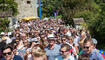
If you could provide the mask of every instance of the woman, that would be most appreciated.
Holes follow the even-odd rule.
[[[39,47],[34,47],[32,50],[32,56],[33,60],[47,60],[46,53],[46,52]]]

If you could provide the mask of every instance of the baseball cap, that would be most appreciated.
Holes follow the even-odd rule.
[[[1,31],[1,35],[4,35],[6,33],[2,32]]]
[[[40,41],[37,40],[37,38],[33,38],[32,37],[31,42],[37,42],[35,43],[40,44]]]
[[[52,40],[56,41],[56,38],[54,37],[49,37],[48,40]]]
[[[94,38],[92,38],[93,43],[96,44],[98,43],[96,39]]]

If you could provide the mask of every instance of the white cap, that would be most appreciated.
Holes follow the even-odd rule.
[[[92,38],[93,43],[96,44],[98,43],[96,39],[94,38]]]
[[[1,35],[4,35],[6,33],[2,32],[1,31]]]
[[[8,35],[12,35],[12,32],[8,32]]]
[[[54,34],[50,34],[49,33],[48,38],[53,37],[55,37]]]

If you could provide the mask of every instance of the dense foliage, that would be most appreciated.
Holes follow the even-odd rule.
[[[0,18],[0,32],[5,31],[9,31],[8,26],[9,28],[9,23],[10,21],[6,18]]]
[[[41,10],[42,14],[43,19],[45,17],[55,16],[54,15],[54,13],[59,12],[60,12],[60,7],[59,9],[60,4],[60,0],[41,0],[41,4],[42,4],[41,8],[42,12]],[[60,13],[59,14],[60,16]]]
[[[85,21],[87,24],[89,30],[89,29],[92,35],[92,37],[96,38],[98,40],[98,48],[102,48],[105,49],[105,47],[103,47],[105,45],[104,42],[105,42],[105,37],[104,36],[105,36],[105,17],[104,16],[105,16],[105,3],[101,1],[100,2],[97,2],[98,1],[94,2],[94,4],[92,5],[94,9],[95,9],[95,11],[91,11],[91,10],[84,10],[85,11],[79,12],[75,14],[76,17],[83,17],[85,19]],[[96,11],[96,12],[95,12]]]
[[[18,13],[18,8],[17,10],[18,4],[13,0],[0,0],[0,12],[11,11],[12,12],[12,16],[16,16]],[[11,22],[7,19],[9,18],[5,16],[2,18],[1,16],[0,21],[0,32],[3,31],[9,30],[8,26],[9,28],[9,22]]]
[[[18,14],[18,9],[17,11],[18,4],[13,0],[0,0],[0,11],[12,11],[13,12],[13,16],[14,16]]]
[[[48,17],[50,16],[52,15],[50,15],[53,10],[54,13],[55,9],[59,8],[60,12],[61,16],[62,14],[62,19],[64,20],[66,24],[73,24],[73,20],[71,19],[76,18],[84,18],[85,21],[87,25],[87,29],[89,29],[92,36],[93,37],[97,39],[98,41],[98,48],[104,48],[103,45],[105,45],[104,43],[105,41],[105,36],[104,38],[105,34],[105,16],[104,18],[105,14],[105,0],[59,0],[61,1],[57,0],[50,0],[52,1],[48,0],[43,0],[42,13],[43,14]]]

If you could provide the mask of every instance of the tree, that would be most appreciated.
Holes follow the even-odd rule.
[[[18,8],[17,10],[18,4],[13,0],[0,0],[0,9],[1,13],[3,11],[12,11],[12,15],[15,16],[18,14]]]
[[[105,45],[104,43],[105,37],[104,38],[105,34],[105,0],[50,0],[52,1],[48,0],[42,0],[43,5],[42,8],[42,15],[47,17],[51,16],[51,12],[54,13],[55,9],[60,11],[61,16],[62,14],[62,19],[64,20],[66,24],[72,24],[73,26],[73,20],[71,19],[76,18],[84,18],[85,21],[87,25],[87,29],[89,29],[92,36],[93,37],[97,39],[99,43],[98,44],[98,48],[104,48],[103,45]]]
[[[103,49],[101,48],[105,49],[105,47],[103,47],[105,44],[104,45],[105,39],[104,35],[105,37],[105,16],[104,18],[105,14],[105,0],[62,0],[62,4],[64,5],[61,6],[63,10],[62,10],[63,12],[63,16],[62,17],[65,22],[71,24],[73,23],[72,19],[75,18],[84,18],[85,21],[87,25],[89,30],[90,30],[92,37],[97,39],[98,41],[98,46],[96,46],[100,49]]]
[[[0,32],[8,30],[9,32],[8,25],[9,27],[9,23],[10,21],[6,18],[0,18]]]
[[[9,11],[7,12],[12,12],[12,16],[16,16],[18,13],[18,8],[17,10],[18,4],[13,0],[0,0],[0,12],[4,12]],[[8,26],[9,28],[9,22],[11,22],[7,19],[9,18],[5,16],[2,18],[0,18],[0,32],[4,31],[9,30]]]
[[[96,23],[93,24],[95,24],[94,28],[95,28],[93,32],[94,36],[99,42],[99,43],[98,46],[99,44],[98,48],[103,48],[105,51],[105,47],[103,47],[105,44],[104,45],[105,40],[105,36],[104,38],[105,34],[105,16],[104,18],[105,14],[105,3],[104,2],[100,2],[99,5],[101,9],[101,11],[99,15],[96,19],[98,20],[94,22]]]
[[[42,17],[47,17],[54,16],[54,12],[58,11],[59,10],[60,0],[41,0],[42,5],[41,9],[42,15]]]
[[[75,14],[79,12],[85,11],[88,10],[86,11],[91,11],[96,14],[98,13],[96,12],[100,10],[98,8],[100,7],[92,0],[62,0],[62,4],[64,5],[60,6],[64,9],[62,10],[63,12],[63,20],[67,23],[72,24],[73,23],[72,19],[74,18]]]

